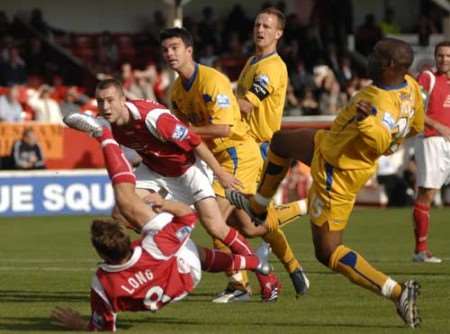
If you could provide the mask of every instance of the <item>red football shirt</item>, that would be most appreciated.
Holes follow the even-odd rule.
[[[126,102],[127,107],[130,113],[130,124],[120,127],[112,124],[112,131],[115,139],[120,144],[135,150],[142,158],[145,165],[152,170],[164,176],[175,177],[182,175],[195,162],[194,148],[201,143],[201,138],[196,134],[190,131],[186,125],[169,112],[170,111],[162,105],[152,101],[144,100],[135,100]]]
[[[426,114],[431,118],[449,127],[450,127],[450,79],[444,74],[435,73],[428,71],[424,71],[419,75],[418,80],[420,84],[428,94],[428,101]],[[425,137],[441,135],[433,128],[425,125],[425,133],[424,131]]]
[[[176,255],[177,251],[188,241],[197,219],[194,213],[179,217],[163,213],[157,216],[144,227],[143,238],[133,243],[131,257],[126,263],[119,265],[101,264],[92,280],[91,287],[91,319],[89,325],[89,330],[106,330],[115,331],[116,321],[116,314],[121,311],[150,311],[155,312],[170,302],[183,298],[195,287],[191,272]]]

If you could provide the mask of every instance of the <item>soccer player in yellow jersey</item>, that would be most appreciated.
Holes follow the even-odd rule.
[[[356,194],[375,172],[378,158],[382,155],[390,154],[401,144],[405,137],[414,135],[424,130],[424,104],[418,83],[408,74],[408,69],[413,61],[413,51],[409,44],[399,40],[386,38],[376,44],[373,53],[369,58],[369,71],[374,84],[358,92],[340,113],[328,131],[320,130],[316,132],[309,130],[281,131],[275,134],[272,140],[262,182],[256,195],[250,200],[236,192],[230,191],[226,196],[236,205],[255,215],[257,220],[263,217],[267,205],[284,176],[292,159],[300,160],[311,165],[313,184],[309,194],[309,213],[311,221],[313,242],[317,259],[323,264],[347,277],[351,282],[392,300],[395,304],[399,315],[407,325],[413,328],[420,324],[416,302],[419,286],[415,280],[409,280],[401,284],[376,269],[360,254],[343,244],[343,234],[355,201]]]
[[[249,129],[247,123],[243,121],[237,102],[232,90],[230,81],[226,76],[212,68],[195,63],[192,54],[193,50],[192,37],[189,32],[181,28],[171,28],[163,31],[160,36],[163,52],[163,56],[168,65],[180,75],[172,86],[171,97],[174,113],[192,127],[190,128],[201,136],[206,142],[216,158],[223,167],[238,178],[242,185],[242,191],[246,194],[255,194],[257,186],[258,172],[262,167],[263,162],[256,142],[249,134]],[[246,213],[240,210],[247,219],[241,220],[244,225],[239,229],[247,236],[263,236],[270,234],[273,226],[278,230],[278,220],[284,220],[285,212],[276,213],[276,208],[271,208],[274,213],[270,216],[273,223],[266,226],[255,226]],[[234,208],[225,197],[225,191],[218,181],[214,181],[213,185],[222,214],[226,219]],[[263,300],[276,299],[275,295],[269,296],[263,291]],[[293,259],[289,259],[299,265],[291,251]],[[221,300],[237,297],[233,294]],[[284,248],[290,248],[285,239]]]
[[[237,85],[237,94],[239,106],[241,111],[245,116],[250,127],[250,134],[255,138],[258,143],[266,143],[270,142],[274,132],[280,129],[288,82],[287,67],[277,52],[277,44],[283,33],[285,22],[284,16],[278,9],[270,7],[260,12],[257,16],[254,24],[253,37],[255,45],[255,55],[249,58],[239,77]]]
[[[249,58],[239,77],[236,93],[240,109],[250,127],[250,133],[260,146],[262,157],[266,158],[268,146],[274,132],[280,129],[285,102],[288,79],[287,69],[285,64],[277,52],[277,44],[283,34],[285,23],[284,13],[273,7],[269,7],[259,12],[254,22],[253,37],[255,48],[255,54]],[[289,273],[297,295],[304,294],[309,283],[304,284],[305,279],[304,274],[290,247],[285,247],[287,240],[283,231],[279,229],[272,229],[273,231],[264,235],[264,240],[270,244],[274,253],[281,259],[286,269]],[[306,200],[286,204],[284,208],[296,218],[306,213]]]

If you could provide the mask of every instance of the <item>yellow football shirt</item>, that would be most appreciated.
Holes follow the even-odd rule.
[[[194,126],[205,126],[210,124],[223,125],[229,125],[231,133],[229,137],[221,137],[205,141],[213,153],[220,152],[230,147],[233,147],[250,138],[248,134],[249,127],[242,118],[236,98],[233,93],[230,81],[226,76],[214,69],[200,64],[196,64],[196,69],[193,76],[189,82],[183,82],[179,76],[174,83],[171,93],[171,100],[174,113],[183,120],[188,122]]]
[[[406,75],[404,83],[396,87],[387,87],[381,88],[374,85],[365,88],[353,97],[349,104],[338,114],[329,131],[320,131],[317,135],[316,139],[320,152],[326,161],[334,167],[346,170],[350,169],[373,168],[379,156],[389,154],[395,151],[405,137],[413,135],[423,131],[424,123],[424,102],[418,84],[413,77]],[[359,122],[356,121],[356,103],[362,99],[372,104],[372,115]]]
[[[246,98],[254,107],[247,120],[250,127],[250,134],[254,137],[257,142],[261,142],[270,141],[274,132],[280,129],[285,100],[288,81],[288,77],[286,65],[277,53],[273,53],[261,59],[252,56],[247,62],[238,79],[237,92],[238,98]]]

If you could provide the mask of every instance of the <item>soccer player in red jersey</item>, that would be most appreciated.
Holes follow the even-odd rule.
[[[141,232],[142,238],[131,242],[125,227],[117,221],[94,220],[91,227],[91,241],[99,256],[103,259],[92,279],[90,298],[92,314],[89,322],[83,320],[79,313],[69,308],[57,307],[51,314],[57,324],[70,329],[95,331],[104,330],[115,331],[117,313],[121,311],[157,311],[167,304],[181,299],[191,292],[200,281],[202,270],[213,272],[243,269],[257,271],[262,275],[267,275],[271,269],[266,258],[253,255],[239,255],[226,253],[196,246],[190,237],[197,220],[196,216],[187,204],[164,199],[157,193],[150,194],[146,199],[153,204],[147,205],[135,192],[135,176],[119,145],[113,138],[109,129],[104,129],[98,139],[101,144],[109,176],[112,182],[116,202],[124,218],[136,230]]]
[[[450,41],[444,41],[437,44],[435,48],[435,59],[437,71],[424,71],[419,75],[418,80],[427,95],[427,108],[425,116],[425,129],[424,134],[416,139],[415,156],[417,167],[417,177],[418,193],[414,207],[413,216],[415,228],[415,253],[413,257],[413,262],[442,263],[441,259],[432,255],[427,244],[430,216],[430,208],[437,191],[445,184],[450,183]]]
[[[211,185],[211,181],[206,172],[202,160],[210,167],[225,189],[239,184],[238,180],[222,168],[198,135],[193,132],[164,106],[154,101],[144,100],[126,100],[122,87],[115,79],[107,79],[97,84],[96,97],[100,114],[110,123],[113,137],[120,144],[135,150],[142,158],[144,162],[135,169],[137,194],[142,198],[149,194],[149,189],[167,191],[173,199],[195,207],[201,222],[210,235],[220,240],[229,247],[232,253],[242,255],[254,255],[246,239],[233,228],[229,227],[222,216]],[[65,118],[65,122],[75,122],[79,129],[92,134],[96,137],[102,136],[103,128],[99,121],[83,114],[72,114]],[[278,297],[279,283],[277,277],[273,274],[266,276],[256,273],[261,289],[263,301],[272,301]],[[123,220],[123,214],[117,205],[118,209],[113,217],[119,220]]]

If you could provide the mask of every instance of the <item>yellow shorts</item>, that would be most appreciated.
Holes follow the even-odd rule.
[[[313,179],[313,183],[309,192],[308,199],[309,213],[311,220],[315,225],[320,226],[328,222],[330,230],[336,231],[345,229],[354,204],[357,193],[366,183],[375,172],[376,166],[368,169],[348,170],[340,170],[332,166],[325,161],[317,147],[311,165],[311,174]]]
[[[235,176],[242,184],[241,192],[245,194],[251,195],[256,193],[257,183],[259,179],[259,175],[258,171],[262,168],[263,163],[258,144],[253,140],[248,140],[239,145],[214,154],[220,165]],[[220,183],[215,179],[213,183],[213,188],[216,195],[224,197],[224,190]]]

